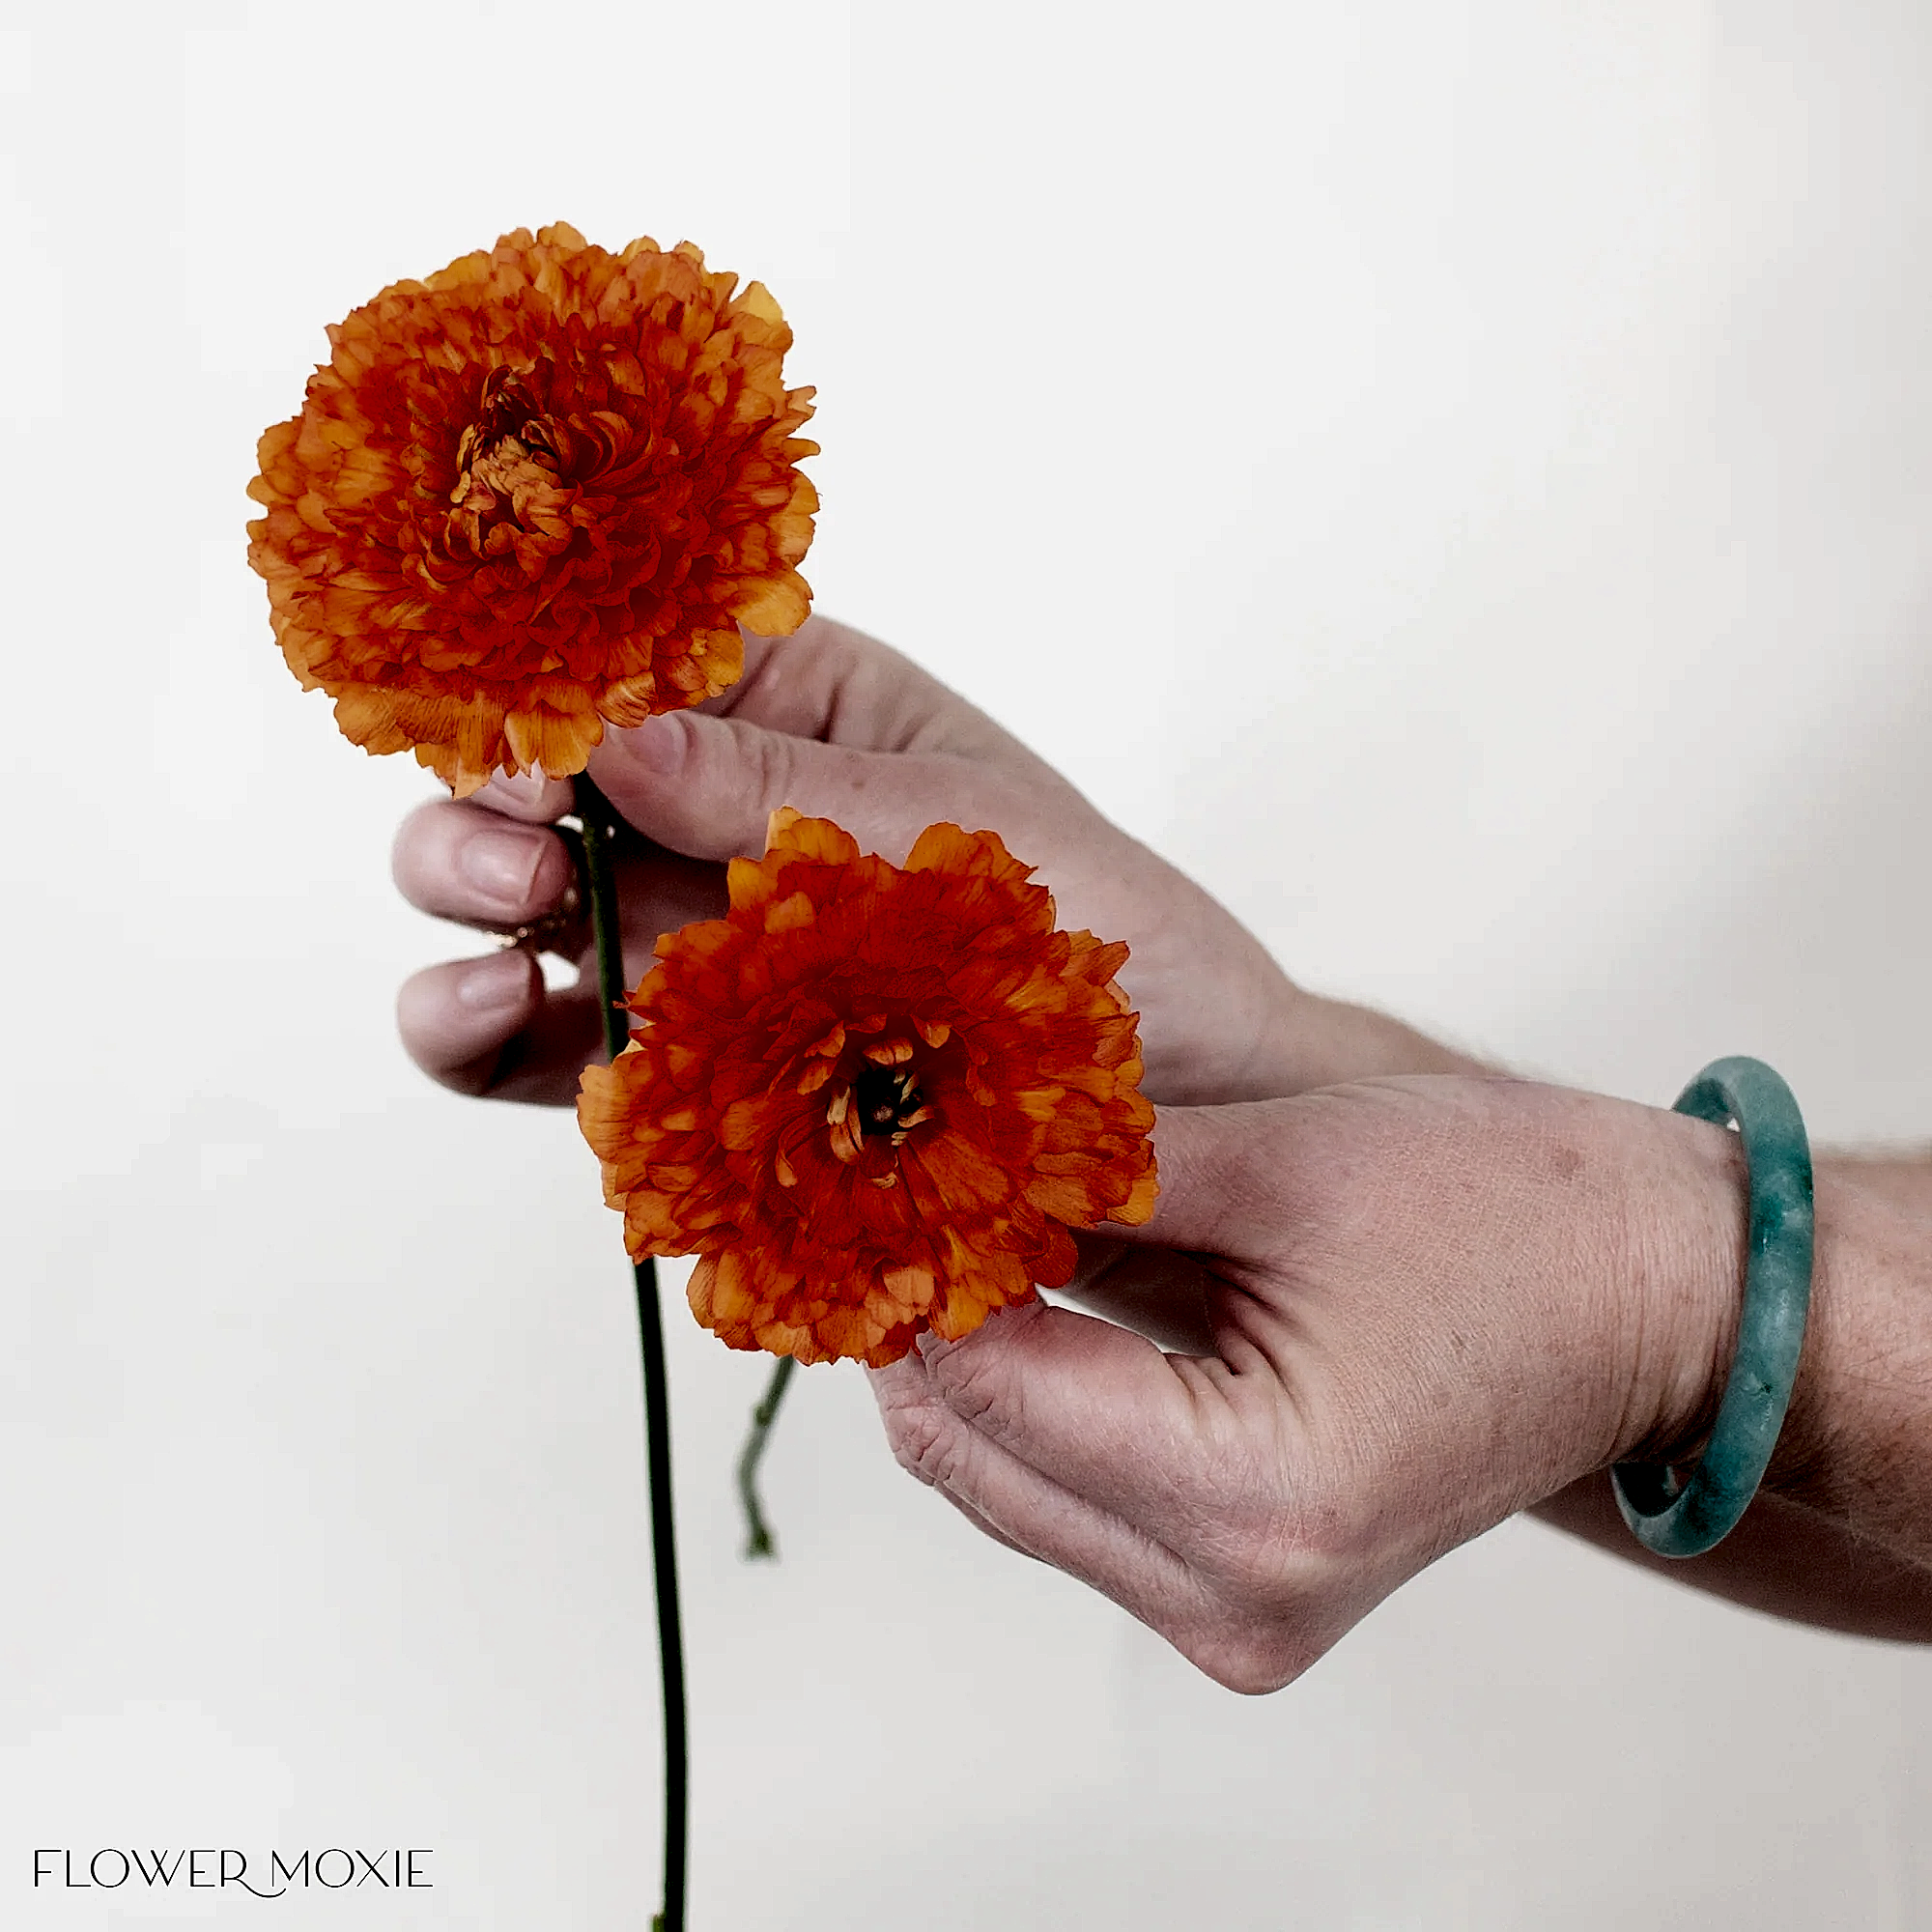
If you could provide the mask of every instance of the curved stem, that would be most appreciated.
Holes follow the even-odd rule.
[[[664,1907],[653,1922],[664,1932],[684,1932],[688,1826],[688,1735],[672,1498],[667,1369],[654,1262],[647,1257],[633,1265],[641,1353],[652,1540],[663,1697],[665,1771]],[[590,779],[581,776],[574,781],[592,920],[606,1048],[612,1059],[627,1045],[629,1028],[621,1004],[626,992],[611,851],[620,820]]]
[[[764,1516],[756,1483],[756,1472],[790,1378],[797,1365],[794,1357],[785,1355],[776,1361],[762,1400],[753,1407],[751,1427],[737,1463],[737,1482],[747,1526],[747,1541],[744,1554],[747,1559],[775,1558],[776,1548]]]

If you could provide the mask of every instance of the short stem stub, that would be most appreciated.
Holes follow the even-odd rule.
[[[789,1380],[796,1366],[795,1358],[788,1355],[778,1358],[762,1398],[753,1410],[752,1423],[737,1463],[737,1480],[746,1524],[747,1538],[744,1555],[747,1560],[775,1559],[777,1552],[763,1511],[756,1482],[757,1470]]]

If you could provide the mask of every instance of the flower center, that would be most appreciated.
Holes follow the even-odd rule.
[[[925,1098],[916,1062],[918,1050],[910,1037],[900,1037],[873,1041],[860,1049],[858,1067],[845,1077],[835,1077],[834,1065],[847,1041],[842,1024],[827,1037],[814,1056],[821,1071],[807,1073],[801,1092],[827,1089],[825,1120],[829,1128],[832,1151],[840,1162],[850,1164],[867,1155],[867,1176],[881,1187],[895,1184],[895,1150],[904,1145],[910,1131],[934,1118],[934,1109]]]
[[[458,477],[450,496],[455,520],[468,526],[472,540],[480,545],[494,526],[507,521],[526,530],[541,529],[554,518],[562,464],[556,429],[524,381],[508,369],[493,369],[484,382],[477,418],[464,429],[457,449]]]
[[[885,1135],[903,1131],[923,1104],[923,1096],[911,1071],[903,1065],[888,1066],[867,1065],[853,1083],[853,1109],[857,1116],[862,1136]]]

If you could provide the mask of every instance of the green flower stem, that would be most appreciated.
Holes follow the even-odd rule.
[[[790,1355],[780,1357],[774,1366],[764,1395],[753,1411],[752,1424],[737,1463],[737,1480],[747,1526],[746,1559],[775,1558],[776,1548],[764,1516],[756,1484],[756,1472],[791,1375],[798,1364]]]
[[[664,1932],[684,1932],[688,1829],[688,1734],[671,1482],[667,1369],[654,1262],[647,1257],[633,1266],[642,1360],[651,1523],[663,1695],[665,1772],[664,1906],[652,1922]],[[630,1031],[621,1004],[627,992],[611,854],[621,820],[587,776],[575,780],[577,810],[582,832],[584,869],[591,911],[606,1047],[612,1060],[625,1048]]]

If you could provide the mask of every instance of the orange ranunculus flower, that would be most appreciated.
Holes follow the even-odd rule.
[[[785,389],[781,367],[792,334],[763,285],[708,270],[688,242],[666,253],[645,238],[612,255],[560,224],[512,234],[421,281],[399,281],[328,331],[333,354],[309,381],[301,413],[263,435],[251,496],[268,513],[249,525],[251,563],[268,582],[274,635],[303,687],[327,691],[344,733],[374,753],[407,749],[465,795],[499,769],[579,773],[608,724],[627,724],[721,694],[743,669],[739,622],[763,635],[790,634],[807,616],[810,591],[795,568],[810,544],[817,494],[795,466],[817,447],[792,434],[810,414],[810,388]]]
[[[1069,1280],[1076,1259],[1067,1227],[1146,1221],[1157,1191],[1135,1016],[1114,980],[1128,949],[1056,927],[1053,900],[993,835],[938,823],[922,833],[902,869],[867,854],[835,823],[776,811],[764,859],[731,863],[728,914],[660,940],[659,961],[628,1003],[642,1024],[613,1065],[584,1071],[579,1121],[602,1162],[607,1202],[624,1211],[631,1255],[698,1253],[689,1293],[696,1317],[736,1349],[762,1348],[808,1363],[849,1356],[879,1366],[901,1357],[923,1327],[957,1339],[997,1308]]]

